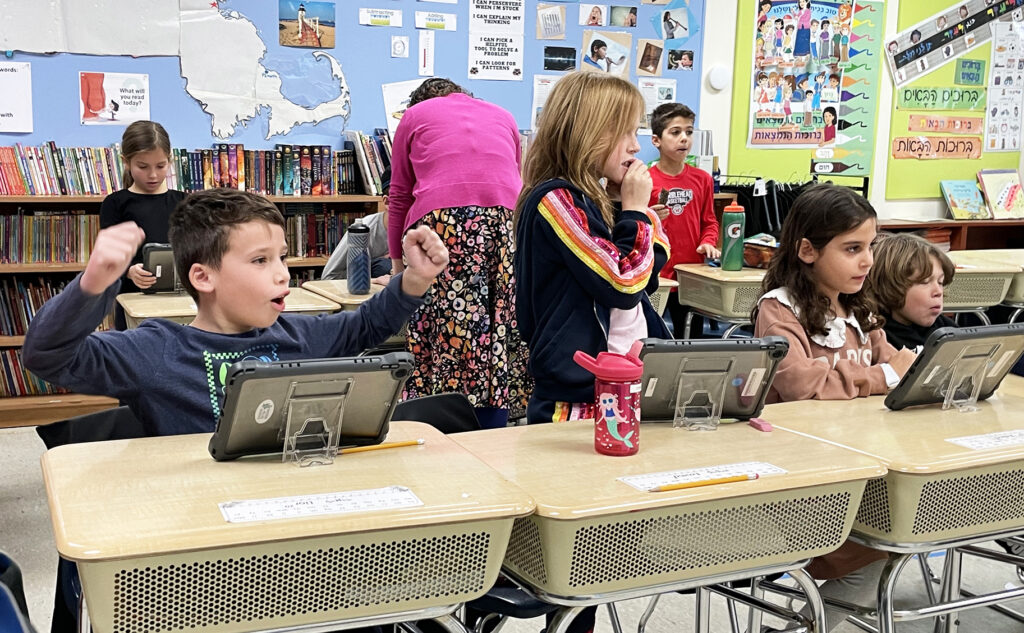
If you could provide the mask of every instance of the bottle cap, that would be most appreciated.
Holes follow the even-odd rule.
[[[600,352],[595,359],[581,351],[577,351],[574,356],[577,363],[595,375],[598,380],[617,382],[640,380],[643,374],[643,362],[634,355],[625,355],[609,352]]]
[[[352,232],[361,233],[369,233],[369,227],[362,223],[358,221],[349,226],[348,231]]]
[[[744,213],[745,211],[744,207],[735,202],[732,202],[724,208],[723,212],[728,213]]]

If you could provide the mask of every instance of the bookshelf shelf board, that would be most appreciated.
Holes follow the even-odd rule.
[[[0,336],[0,348],[13,347],[21,347],[24,343],[25,337],[23,336]]]
[[[0,398],[0,428],[45,424],[88,413],[100,411],[118,406],[117,400],[110,397],[75,394],[53,394],[38,396],[27,396]]]
[[[317,267],[324,267],[329,259],[326,257],[288,257],[286,260],[287,265],[294,268]]]
[[[4,196],[0,196],[0,203],[30,203],[34,204],[45,203],[91,203],[102,202],[105,196],[93,195],[82,196],[44,195],[25,195],[13,196],[8,195]]]
[[[335,203],[340,202],[355,203],[359,202],[376,203],[380,201],[380,196],[354,194],[350,195],[314,196],[267,196],[268,199],[275,203]],[[106,196],[92,195],[83,196],[23,195],[21,196],[0,196],[0,203],[46,203],[50,202],[63,203],[90,203],[101,202]]]
[[[85,262],[59,263],[53,263],[37,262],[35,263],[14,263],[0,264],[0,274],[17,273],[50,273],[73,272],[79,272],[85,269]]]
[[[998,248],[1024,248],[1024,220],[1018,219],[992,220],[954,220],[943,218],[922,220],[888,219],[879,221],[879,230],[890,231],[921,231],[931,229],[946,229],[950,231],[950,250]]]

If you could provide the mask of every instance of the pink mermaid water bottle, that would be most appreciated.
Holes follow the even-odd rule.
[[[574,359],[578,364],[595,375],[595,425],[594,446],[598,453],[613,456],[627,456],[635,454],[639,449],[640,398],[643,364],[638,355],[640,345],[635,344],[627,355],[608,352],[600,352],[596,359],[581,351],[575,351]]]

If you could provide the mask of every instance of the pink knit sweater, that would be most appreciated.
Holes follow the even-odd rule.
[[[394,259],[401,258],[401,237],[407,229],[435,209],[469,206],[501,206],[513,208],[521,188],[519,134],[512,114],[497,106],[461,93],[426,100],[406,110],[393,140],[392,171],[389,198],[388,242],[390,256]]]

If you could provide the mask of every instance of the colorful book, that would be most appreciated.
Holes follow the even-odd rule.
[[[312,163],[310,147],[302,145],[300,159],[300,177],[301,195],[307,196],[312,194]]]
[[[323,195],[322,152],[322,148],[318,145],[310,147],[311,163],[311,195],[318,196]]]
[[[1015,219],[1024,218],[1024,190],[1022,190],[1020,175],[1015,169],[991,169],[978,171],[978,179],[990,210],[994,219]]]
[[[973,180],[941,180],[940,187],[943,195],[947,203],[951,217],[957,220],[991,219],[991,215],[986,205],[977,182]]]
[[[220,174],[219,187],[230,187],[230,178],[229,173],[230,169],[229,164],[229,152],[227,144],[218,144],[217,148],[219,163]]]

